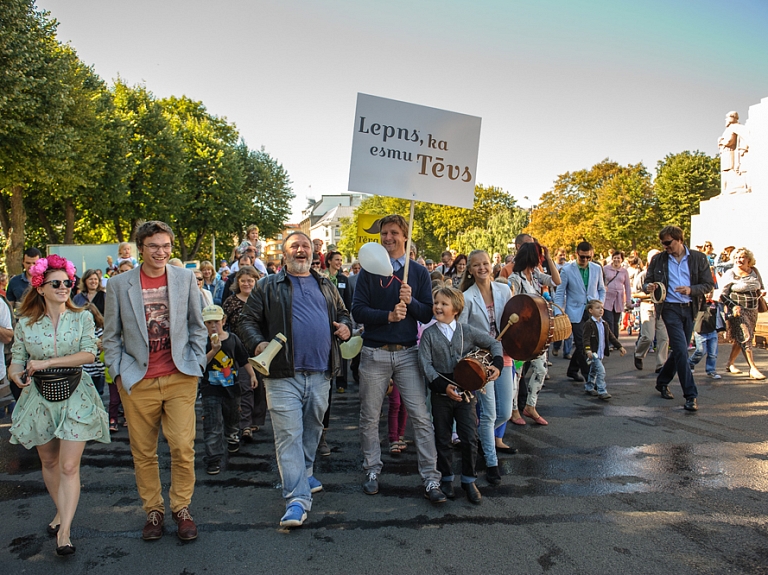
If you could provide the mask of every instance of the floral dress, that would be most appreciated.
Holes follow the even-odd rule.
[[[11,443],[21,444],[27,449],[47,443],[55,438],[71,441],[83,441],[94,440],[109,444],[108,418],[102,402],[88,373],[83,371],[81,382],[71,396],[65,401],[51,402],[44,399],[33,382],[24,388],[12,414]],[[28,317],[18,320],[14,333],[15,339],[12,348],[12,363],[24,366],[28,360],[42,360],[69,355],[82,351],[98,354],[94,329],[94,321],[91,313],[66,310],[60,316],[58,325],[55,330],[50,318],[45,316],[33,324]]]

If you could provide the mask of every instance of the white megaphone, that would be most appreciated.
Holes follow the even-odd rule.
[[[273,339],[268,345],[262,353],[255,357],[249,358],[249,364],[260,373],[265,376],[269,376],[269,370],[270,364],[276,354],[282,349],[283,345],[287,342],[287,338],[281,333],[277,333]]]
[[[363,245],[359,251],[358,258],[361,266],[366,272],[386,277],[393,275],[393,268],[387,251],[380,243],[370,242]]]

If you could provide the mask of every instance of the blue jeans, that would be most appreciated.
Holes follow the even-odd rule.
[[[204,458],[204,463],[219,463],[224,455],[227,442],[239,443],[239,421],[240,417],[238,396],[228,397],[217,395],[211,395],[202,397],[203,413],[204,441],[206,454]]]
[[[498,465],[494,432],[496,428],[504,424],[511,417],[513,396],[517,394],[513,367],[504,367],[499,377],[496,381],[489,383],[485,386],[485,393],[477,393],[479,409],[479,420],[478,435],[483,451],[487,466],[492,467]]]
[[[567,339],[555,342],[554,341],[553,348],[555,350],[559,350],[562,345],[564,355],[568,355],[572,352],[573,344],[573,335],[571,334]]]
[[[667,330],[671,352],[657,377],[656,383],[657,389],[668,385],[677,373],[686,400],[698,397],[697,388],[689,365],[688,354],[688,346],[693,330],[693,320],[690,305],[684,305],[665,303],[662,312],[662,318]]]
[[[361,352],[359,393],[360,397],[360,440],[364,459],[363,468],[366,473],[380,474],[382,469],[379,427],[382,406],[390,380],[394,380],[400,392],[401,400],[405,405],[414,430],[415,444],[418,457],[418,469],[425,486],[432,481],[439,481],[441,476],[437,468],[437,453],[432,421],[427,405],[427,385],[418,365],[418,348],[414,346],[403,350],[391,352],[380,348],[363,347]]]
[[[589,391],[596,388],[596,389],[599,394],[603,394],[607,393],[605,378],[605,369],[602,362],[599,358],[595,357],[587,361],[590,363],[590,370],[588,378],[585,384],[585,390]]]
[[[314,459],[323,428],[323,417],[328,405],[328,399],[331,378],[329,372],[296,372],[293,378],[265,378],[266,399],[272,422],[278,466],[282,483],[282,493],[287,505],[298,502],[306,512],[310,510],[312,501],[308,479],[313,473]]]
[[[706,334],[694,333],[696,345],[696,349],[689,361],[691,369],[706,355],[706,370],[707,374],[712,374],[716,373],[716,364],[718,352],[718,334],[716,331]]]

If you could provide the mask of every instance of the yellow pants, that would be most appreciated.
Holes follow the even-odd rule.
[[[165,513],[159,471],[157,450],[160,425],[170,448],[171,458],[171,486],[169,492],[171,511],[176,512],[190,504],[195,484],[194,460],[195,456],[194,445],[196,422],[194,407],[198,386],[198,378],[180,373],[151,379],[144,379],[132,386],[130,395],[119,385],[119,391],[128,425],[130,445],[133,458],[137,487],[146,514],[154,510]]]

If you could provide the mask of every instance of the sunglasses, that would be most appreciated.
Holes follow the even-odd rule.
[[[42,285],[50,284],[54,289],[59,289],[63,285],[67,288],[71,288],[74,284],[73,280],[68,279],[66,280],[53,280],[45,281]]]
[[[666,247],[670,246],[673,242],[675,240],[664,240],[666,241],[661,241],[661,244]]]
[[[312,267],[320,267],[321,265],[321,263],[319,262],[312,262]]]
[[[205,280],[201,277],[196,277],[197,282],[202,282]]]
[[[579,254],[578,257],[581,260],[591,260],[592,258],[592,256],[588,255],[583,255]]]

